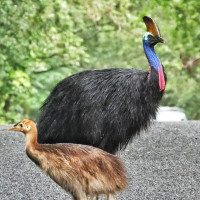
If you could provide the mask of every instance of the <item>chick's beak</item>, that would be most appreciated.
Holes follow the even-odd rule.
[[[14,131],[22,131],[22,128],[18,125],[20,124],[16,124],[11,128],[7,130]]]
[[[7,130],[11,131],[20,131],[20,129],[16,127],[13,127]]]

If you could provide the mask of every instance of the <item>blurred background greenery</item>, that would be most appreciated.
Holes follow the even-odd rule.
[[[62,79],[72,74],[88,69],[98,69],[118,67],[123,68],[135,68],[148,70],[148,64],[143,51],[142,38],[146,30],[142,17],[145,15],[152,17],[156,22],[160,28],[161,34],[165,41],[165,45],[159,44],[156,47],[156,51],[165,67],[168,79],[165,95],[162,101],[162,105],[180,107],[186,112],[188,119],[200,119],[200,18],[199,14],[200,6],[200,1],[194,0],[174,0],[170,1],[156,0],[137,1],[133,0],[38,0],[31,1],[19,0],[0,0],[0,7],[0,117],[0,123],[12,123],[25,117],[36,119],[41,105],[53,87]]]

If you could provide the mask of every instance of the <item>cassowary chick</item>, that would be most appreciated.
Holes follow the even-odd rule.
[[[26,152],[29,158],[34,162],[59,185],[73,196],[74,200],[87,200],[88,197],[97,197],[102,194],[106,194],[109,200],[115,199],[115,193],[124,189],[127,187],[127,179],[125,175],[125,170],[123,164],[117,156],[110,154],[100,149],[94,147],[78,144],[66,144],[62,143],[56,144],[41,144],[37,143],[37,130],[36,125],[32,120],[25,119],[17,124],[12,128],[8,130],[10,130],[23,132],[25,134],[26,146]]]

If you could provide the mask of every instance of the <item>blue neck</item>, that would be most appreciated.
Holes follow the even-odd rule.
[[[159,69],[161,65],[162,66],[161,64],[160,66],[161,62],[158,57],[156,53],[157,52],[155,52],[153,47],[150,47],[149,43],[147,41],[143,41],[143,45],[146,56],[148,60],[149,64],[151,68],[153,67],[156,71],[161,70]]]
[[[164,90],[165,88],[166,83],[165,80],[164,70],[162,64],[159,59],[157,55],[154,50],[154,48],[150,46],[148,40],[143,40],[143,44],[144,50],[150,66],[149,69],[148,80],[152,79],[151,78],[151,69],[153,68],[157,71],[158,75],[159,89],[160,92]]]

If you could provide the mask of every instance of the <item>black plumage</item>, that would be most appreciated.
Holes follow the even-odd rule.
[[[164,91],[159,89],[159,75],[155,67],[151,67],[150,73],[146,71],[134,69],[110,69],[85,71],[71,76],[58,83],[49,96],[42,107],[38,122],[38,139],[39,143],[78,143],[90,145],[100,148],[110,153],[114,153],[119,149],[125,147],[130,140],[135,135],[142,129],[147,128],[151,120],[155,119],[157,110]],[[164,74],[165,82],[167,77]],[[154,44],[151,48],[153,49]]]
[[[39,143],[57,143],[61,142],[72,143],[78,143],[90,145],[98,147],[112,153],[116,152],[120,148],[126,145],[131,138],[143,128],[146,128],[149,124],[151,119],[155,119],[158,106],[164,92],[159,92],[158,77],[157,72],[153,69],[151,79],[147,79],[148,73],[147,71],[132,69],[107,69],[103,70],[98,70],[81,72],[63,80],[55,87],[43,105],[38,125],[39,133]]]

